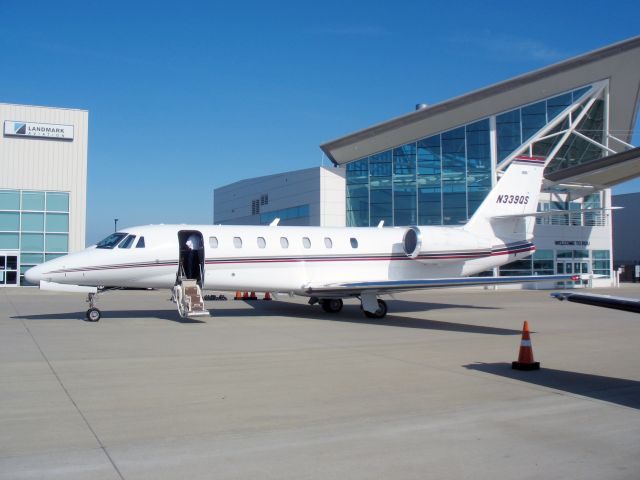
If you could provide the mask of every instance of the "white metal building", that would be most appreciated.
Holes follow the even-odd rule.
[[[275,218],[280,218],[279,225],[289,225],[306,226],[311,225],[336,226],[345,226],[345,182],[343,169],[318,167],[242,180],[214,190],[214,224],[262,225],[271,223]]]
[[[8,104],[0,104],[0,122],[3,130],[0,139],[0,234],[0,286],[14,286],[23,283],[22,275],[29,267],[47,260],[84,248],[85,242],[88,124],[88,111],[84,110]]]

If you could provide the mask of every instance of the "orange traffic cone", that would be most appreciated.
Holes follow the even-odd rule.
[[[272,300],[272,299],[269,292],[265,292],[265,294],[263,300],[267,300],[268,301]]]
[[[243,294],[242,298],[243,300],[247,300],[249,299],[249,295],[248,292],[245,291]]]
[[[534,361],[529,329],[528,322],[525,320],[523,327],[521,343],[519,352],[519,356],[517,361],[512,362],[512,368],[519,370],[538,370],[540,367],[540,363]]]
[[[249,300],[257,300],[257,296],[256,296],[255,292],[251,292],[251,295],[249,296]]]
[[[242,300],[242,293],[240,291],[236,291],[235,295],[234,300]]]

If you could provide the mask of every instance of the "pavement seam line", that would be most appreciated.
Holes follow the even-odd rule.
[[[46,362],[57,381],[93,436],[101,449],[109,461],[121,480],[125,480],[125,479],[115,462],[109,453],[105,445],[104,445],[79,407],[64,384],[46,355],[30,330],[23,320],[20,321],[38,349],[41,355]]]

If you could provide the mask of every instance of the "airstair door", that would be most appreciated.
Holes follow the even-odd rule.
[[[205,254],[203,236],[201,232],[193,230],[178,231],[179,249],[178,279],[184,279],[195,280],[200,287],[204,289],[205,275]]]
[[[202,232],[193,230],[178,231],[179,254],[178,269],[176,277],[176,283],[173,290],[173,298],[177,305],[181,317],[188,317],[204,315],[208,316],[209,312],[205,309],[202,295],[205,279],[205,252]]]

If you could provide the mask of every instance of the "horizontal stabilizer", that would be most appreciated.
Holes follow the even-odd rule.
[[[561,215],[574,214],[596,213],[598,212],[622,209],[625,207],[611,207],[607,208],[595,208],[591,209],[569,210],[550,210],[541,212],[537,212],[517,214],[513,214],[499,215],[491,217],[491,220],[496,219],[502,219],[525,218],[529,217],[532,218],[541,218]]]
[[[40,284],[40,288],[41,290],[61,292],[82,293],[97,293],[97,287],[74,285],[66,284],[62,284],[54,282],[42,281],[41,279]]]

